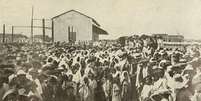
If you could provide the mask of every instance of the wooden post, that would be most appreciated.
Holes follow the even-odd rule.
[[[5,24],[3,24],[3,43],[5,43]]]
[[[54,43],[54,21],[52,19],[52,43]]]
[[[43,34],[43,45],[45,42],[45,19],[42,19],[42,24],[43,28],[42,26]]]
[[[32,10],[31,21],[31,43],[33,43],[33,11],[34,13],[33,9],[34,9],[32,6]]]
[[[70,41],[70,26],[68,26],[68,37],[67,38],[69,43]]]
[[[11,38],[13,44],[14,41],[14,26],[12,26],[12,35]]]
[[[73,43],[74,42],[73,37],[73,26],[70,28],[72,28],[71,33],[71,42]]]

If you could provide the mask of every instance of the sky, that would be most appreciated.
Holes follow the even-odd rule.
[[[50,19],[55,16],[72,9],[76,10],[85,14],[95,19],[101,26],[104,29],[110,34],[106,36],[101,36],[102,39],[113,39],[117,38],[121,36],[127,36],[137,34],[141,35],[141,34],[164,33],[174,35],[178,34],[183,35],[187,39],[201,39],[201,0],[0,0],[0,32],[2,32],[2,28],[3,24],[6,24],[6,33],[11,33],[11,26],[23,26],[27,25],[30,26],[31,20],[31,11],[32,5],[34,8],[34,17],[39,19],[43,18]],[[15,33],[23,33],[30,37],[30,29],[20,28],[14,28]],[[42,29],[34,29],[34,34],[42,34]],[[42,26],[41,21],[34,21],[34,26]],[[47,27],[52,25],[48,22],[46,22]],[[45,30],[50,34],[51,34],[51,30]]]

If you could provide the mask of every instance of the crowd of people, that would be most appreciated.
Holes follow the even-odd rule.
[[[135,38],[132,42],[132,46],[123,46],[115,44],[105,44],[97,46],[87,46],[71,45],[64,43],[55,43],[51,45],[44,46],[39,44],[34,44],[30,45],[26,44],[20,45],[17,44],[13,45],[2,45],[0,56],[0,101],[201,101],[201,64],[200,51],[199,47],[184,47],[183,49],[173,48],[165,48],[157,47],[157,44],[150,38]]]

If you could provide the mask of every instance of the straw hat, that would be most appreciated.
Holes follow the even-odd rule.
[[[19,70],[17,73],[17,75],[26,75],[26,74],[23,70]]]

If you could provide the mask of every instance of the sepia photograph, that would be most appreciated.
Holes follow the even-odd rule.
[[[0,0],[0,101],[201,101],[201,0]]]

